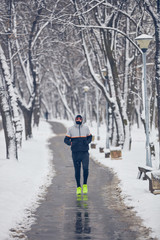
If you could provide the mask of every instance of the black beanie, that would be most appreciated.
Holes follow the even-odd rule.
[[[79,117],[79,118],[83,119],[81,115],[77,115],[75,119]]]

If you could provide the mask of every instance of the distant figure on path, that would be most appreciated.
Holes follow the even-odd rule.
[[[47,122],[48,120],[48,116],[49,114],[47,110],[45,113],[45,118]]]
[[[89,148],[89,144],[92,140],[92,135],[91,135],[88,127],[82,124],[83,120],[83,119],[81,115],[77,115],[75,119],[75,124],[71,127],[69,128],[67,133],[64,139],[64,141],[67,145],[71,146],[72,156],[75,172],[75,177],[77,184],[77,194],[81,194],[80,174],[81,170],[81,164],[82,162],[83,170],[83,193],[86,194],[88,193],[87,181],[89,172],[89,151],[88,153]]]

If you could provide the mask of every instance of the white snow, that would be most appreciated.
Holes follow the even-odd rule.
[[[124,153],[122,149],[122,160],[113,160],[104,157],[104,153],[99,153],[99,146],[104,145],[106,137],[104,133],[106,133],[105,126],[100,126],[100,134],[101,138],[96,149],[90,149],[90,153],[92,157],[95,160],[108,167],[112,169],[117,175],[120,180],[120,186],[122,190],[122,194],[125,198],[125,203],[129,206],[133,206],[138,215],[144,220],[143,222],[145,226],[151,228],[153,233],[152,232],[152,237],[156,237],[160,240],[160,223],[159,219],[160,209],[160,194],[156,195],[152,194],[149,190],[149,180],[142,180],[137,178],[138,174],[138,166],[146,166],[145,158],[146,154],[145,145],[145,134],[143,129],[138,129],[134,126],[132,130],[132,147],[131,151],[125,151]],[[90,128],[92,134],[96,135],[96,125]],[[153,164],[154,169],[158,168],[159,162],[157,158],[157,161],[154,161]],[[154,135],[152,136],[152,142],[153,140]],[[157,151],[157,157],[158,155],[158,148]],[[156,143],[156,141],[153,142]]]
[[[16,228],[18,224],[26,219],[28,214],[28,209],[35,210],[38,205],[38,201],[45,193],[46,186],[47,186],[51,183],[51,179],[54,174],[54,170],[52,168],[50,163],[52,158],[52,156],[48,148],[48,140],[53,134],[48,123],[44,121],[41,121],[39,129],[34,129],[33,134],[34,138],[28,141],[23,141],[23,146],[19,155],[19,161],[5,159],[5,152],[3,131],[0,132],[0,147],[1,151],[0,162],[0,191],[1,195],[0,200],[0,240],[8,240],[12,239],[9,233],[9,229]],[[159,219],[160,207],[160,195],[155,195],[149,192],[149,185],[148,180],[146,181],[137,178],[138,172],[138,166],[145,166],[145,135],[143,129],[132,129],[132,150],[129,152],[122,152],[122,160],[113,160],[105,158],[103,153],[99,153],[99,147],[105,145],[105,132],[106,134],[105,126],[100,126],[100,140],[96,140],[97,144],[96,149],[90,149],[90,154],[94,160],[99,162],[112,169],[118,176],[121,181],[120,186],[122,190],[122,194],[125,199],[125,203],[129,206],[133,206],[138,215],[144,220],[144,225],[152,229],[153,232],[152,237],[156,237],[160,240],[160,223]],[[72,121],[56,120],[62,122],[66,127],[70,127],[73,123]],[[96,135],[96,124],[92,124],[90,127],[91,134]],[[27,224],[26,229],[34,220],[32,217]],[[154,167],[158,166],[158,162],[154,162]]]
[[[51,183],[51,179],[54,174],[54,171],[51,166],[51,162],[52,156],[47,146],[49,137],[53,136],[50,126],[45,122],[41,120],[40,126],[37,130],[37,128],[33,129],[33,134],[34,138],[27,141],[23,141],[22,148],[19,154],[19,160],[17,161],[12,159],[10,160],[5,159],[5,151],[4,136],[3,131],[0,131],[0,147],[1,151],[0,160],[0,222],[0,240],[8,240],[12,239],[9,232],[9,229],[18,228],[18,224],[22,222],[24,218],[28,227],[34,219],[30,218],[29,222],[27,222],[27,217],[30,212],[28,209],[35,210],[38,205],[38,201],[42,197],[45,190],[47,186]]]

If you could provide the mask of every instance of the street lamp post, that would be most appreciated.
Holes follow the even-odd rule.
[[[97,86],[96,88],[96,100],[97,114],[97,140],[100,140],[99,129],[99,90]]]
[[[88,111],[87,98],[87,92],[89,91],[89,87],[88,86],[84,86],[83,88],[85,93],[85,120],[87,123],[88,115]]]
[[[143,34],[139,36],[134,39],[137,40],[138,44],[141,49],[143,53],[143,68],[144,86],[144,91],[145,109],[145,114],[146,138],[146,165],[150,167],[152,167],[151,156],[150,152],[149,139],[149,131],[150,127],[149,114],[149,100],[147,96],[147,87],[146,70],[146,52],[148,48],[150,41],[153,39],[152,36],[146,35],[147,34]]]
[[[107,99],[106,102],[106,149],[109,149],[109,107]],[[108,91],[108,81],[107,83],[108,79],[107,70],[105,69],[100,70],[102,71],[104,78],[105,76],[105,81],[106,91]]]
[[[99,127],[99,89],[97,85],[96,87],[96,102],[97,116],[97,140],[100,140]],[[100,75],[98,74],[96,74],[97,78],[100,79]]]

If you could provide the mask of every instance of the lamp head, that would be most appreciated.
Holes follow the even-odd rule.
[[[88,92],[89,91],[89,87],[88,86],[84,86],[83,88],[85,92]]]
[[[108,73],[107,68],[103,68],[101,71],[103,75],[107,80],[108,77]]]
[[[139,36],[134,39],[138,41],[137,42],[139,46],[143,52],[146,52],[148,48],[150,41],[154,38],[152,36],[145,34],[143,34]]]

